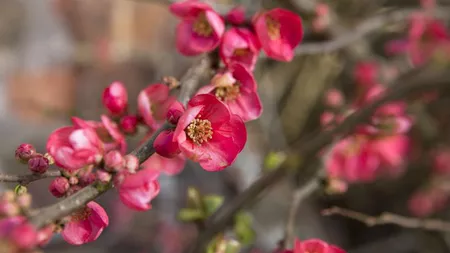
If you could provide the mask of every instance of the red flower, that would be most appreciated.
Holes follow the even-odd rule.
[[[210,171],[218,171],[223,169],[232,164],[245,145],[247,137],[246,129],[244,123],[240,117],[230,113],[229,109],[214,96],[209,94],[201,94],[194,97],[189,101],[187,110],[179,120],[174,134],[174,138],[179,144],[181,151],[191,160],[199,162],[204,169]]]
[[[331,245],[321,240],[317,239],[311,239],[303,241],[296,239],[294,243],[294,248],[293,253],[345,253],[345,251],[334,245]]]
[[[139,114],[142,118],[145,124],[149,126],[154,129],[159,128],[165,120],[166,114],[172,103],[176,101],[175,97],[169,95],[169,87],[163,84],[156,83],[158,84],[149,85],[146,89],[142,90],[138,96],[138,108]]]
[[[160,173],[153,170],[147,168],[137,172],[136,174],[130,174],[126,176],[124,180],[120,183],[119,188],[119,193],[121,201],[128,207],[139,211],[143,211],[151,209],[150,201],[156,197],[159,193],[160,189],[159,181],[158,183],[157,179]]]
[[[109,223],[108,217],[105,211],[100,205],[95,202],[91,201],[83,208],[74,213],[70,217],[70,221],[66,223],[62,232],[62,236],[65,241],[71,244],[75,245],[79,245],[94,241],[99,237],[105,227],[107,227]]]
[[[212,51],[217,47],[225,30],[225,25],[223,20],[218,13],[213,10],[210,5],[194,0],[185,1],[174,3],[170,6],[170,11],[183,20],[178,24],[176,34],[176,46],[180,53],[189,56]]]
[[[252,71],[254,69],[256,62],[259,56],[260,48],[259,42],[253,33],[249,29],[243,28],[232,28],[225,32],[222,40],[219,53],[222,60],[227,66],[231,65],[233,63],[240,63]]]
[[[269,11],[257,14],[253,19],[253,23],[255,31],[264,51],[268,57],[281,61],[291,61],[294,56],[294,50],[301,41],[303,37],[302,19],[298,15],[288,10],[276,8]]]
[[[156,153],[157,153],[162,156],[168,158],[172,158],[179,154],[181,151],[178,146],[177,140],[176,142],[173,137],[174,135],[174,131],[172,130],[165,130],[158,135],[155,140],[153,146],[155,149]]]
[[[239,64],[234,64],[227,72],[217,74],[212,80],[210,84],[199,89],[198,94],[212,94],[225,103],[233,114],[240,116],[244,121],[248,121],[256,119],[262,114],[262,105],[256,90],[257,86],[252,74],[246,68]]]
[[[357,84],[368,87],[370,87],[374,85],[378,82],[379,69],[379,65],[375,62],[369,61],[363,61],[365,62],[360,62],[355,66],[354,71],[354,77]]]
[[[84,127],[71,126],[69,127],[63,127],[58,129],[51,133],[47,142],[47,150],[54,159],[56,165],[70,172],[73,172],[81,168],[95,163],[100,159],[103,154],[103,145],[96,133],[92,128]]]
[[[162,156],[155,153],[148,159],[142,164],[142,168],[145,169],[151,169],[155,171],[162,172],[170,176],[173,176],[178,174],[183,170],[185,165],[186,159],[183,155],[178,155],[172,158],[167,158]]]
[[[245,10],[244,6],[236,6],[236,7],[232,9],[227,13],[225,18],[227,22],[228,22],[233,25],[239,25],[244,23],[246,18],[245,17]]]
[[[126,89],[122,83],[118,82],[113,82],[112,84],[105,89],[103,93],[102,100],[103,104],[106,108],[112,115],[119,116],[123,114],[127,109],[128,103],[128,97]]]

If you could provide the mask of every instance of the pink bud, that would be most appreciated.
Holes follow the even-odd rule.
[[[317,4],[315,8],[315,13],[316,11],[317,16],[321,17],[329,14],[329,6],[327,4],[323,3],[318,3],[320,4]]]
[[[1,216],[5,216],[12,217],[17,215],[20,213],[20,209],[19,207],[16,203],[12,202],[1,201],[0,204],[0,214]]]
[[[91,172],[88,172],[84,174],[79,176],[79,186],[83,187],[91,184],[96,180],[96,176],[95,174]]]
[[[97,176],[97,179],[102,183],[107,183],[111,181],[112,177],[113,176],[109,173],[105,171],[101,170],[97,170],[96,172]]]
[[[233,25],[239,25],[245,22],[245,8],[242,6],[237,6],[229,11],[226,15],[225,20],[226,18],[226,21]]]
[[[120,129],[122,129],[124,133],[128,134],[132,134],[136,133],[137,129],[138,119],[136,116],[130,115],[126,115],[120,119]]]
[[[117,172],[114,177],[113,180],[114,185],[116,186],[120,186],[128,175],[131,174],[127,171],[124,170]]]
[[[24,223],[15,227],[12,231],[10,237],[12,241],[13,241],[15,245],[22,249],[30,249],[34,248],[37,244],[37,233],[36,229],[30,224],[28,223]]]
[[[64,177],[56,177],[51,183],[49,187],[49,191],[53,194],[52,195],[58,198],[65,196],[70,186],[69,181]]]
[[[24,143],[17,147],[15,154],[16,159],[23,163],[27,163],[30,158],[36,153],[36,151],[33,145],[25,143]]]
[[[126,89],[122,83],[118,82],[113,82],[112,84],[105,89],[103,93],[102,100],[103,104],[106,108],[111,114],[116,116],[121,115],[127,110],[128,102],[128,95]]]
[[[175,125],[178,123],[179,118],[183,115],[184,111],[184,106],[178,101],[174,101],[168,110],[166,117],[167,121],[172,124]]]
[[[69,177],[69,184],[72,185],[77,185],[79,182],[78,178],[76,176],[73,176]]]
[[[135,173],[139,167],[139,160],[136,156],[132,155],[127,155],[124,157],[125,161],[125,169],[131,173]]]
[[[55,231],[55,226],[54,224],[50,224],[46,226],[38,231],[37,237],[38,245],[42,247],[43,246],[45,246],[51,240],[52,236]]]
[[[334,107],[339,107],[343,105],[344,103],[344,99],[343,95],[339,90],[335,89],[329,89],[325,95],[325,102],[327,106]]]
[[[320,122],[322,126],[327,126],[332,123],[335,119],[335,115],[331,112],[327,111],[323,113],[322,113],[320,117]]]
[[[178,142],[173,140],[174,132],[175,131],[169,130],[165,130],[158,135],[154,142],[153,146],[158,154],[164,157],[171,158],[172,158],[177,155],[182,151],[179,149]]]
[[[32,196],[29,193],[25,193],[17,197],[17,204],[22,208],[29,208],[31,205],[32,200]]]
[[[47,158],[40,154],[38,154],[29,159],[28,162],[28,166],[29,168],[32,172],[42,174],[46,172],[49,167],[49,161]]]
[[[125,165],[125,161],[124,158],[121,153],[117,150],[112,150],[105,155],[104,160],[105,165],[105,169],[109,171],[119,171],[123,169]]]

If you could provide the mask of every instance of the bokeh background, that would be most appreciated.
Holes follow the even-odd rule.
[[[113,81],[122,81],[128,89],[132,109],[136,107],[135,98],[141,89],[152,83],[159,82],[167,75],[180,77],[195,59],[179,56],[174,47],[174,32],[177,20],[169,14],[167,0],[0,0],[0,171],[26,174],[27,168],[16,163],[13,153],[16,146],[23,142],[33,143],[43,153],[47,137],[52,130],[69,123],[70,116],[74,115],[88,119],[97,119],[103,111],[100,95],[103,89]],[[238,194],[259,176],[262,170],[264,158],[269,151],[285,150],[302,137],[318,129],[324,91],[331,86],[349,88],[351,69],[358,60],[382,57],[381,46],[388,38],[407,31],[406,25],[396,24],[386,33],[375,33],[343,50],[331,53],[300,56],[290,63],[280,63],[266,59],[260,60],[255,71],[264,110],[261,118],[248,124],[249,139],[246,148],[233,166],[219,173],[208,173],[189,161],[186,168],[179,176],[161,178],[162,188],[152,210],[144,213],[133,212],[122,206],[115,191],[110,191],[100,199],[110,216],[111,224],[98,241],[79,247],[68,246],[61,238],[55,237],[44,252],[54,253],[104,253],[143,253],[152,252],[181,253],[198,234],[195,226],[177,222],[177,210],[185,205],[186,188],[193,184],[203,192],[223,195],[228,199]],[[328,196],[321,190],[308,198],[299,209],[296,233],[302,239],[317,237],[345,248],[351,253],[438,253],[450,252],[450,236],[444,233],[400,228],[396,226],[383,226],[368,228],[363,224],[343,218],[321,216],[320,211],[327,206],[338,205],[373,214],[388,211],[408,215],[407,200],[415,190],[427,182],[429,169],[424,163],[414,162],[403,177],[393,180],[382,180],[369,184],[352,186],[346,194],[339,196]],[[282,237],[295,179],[287,177],[273,187],[248,210],[252,216],[256,239],[253,246],[243,250],[255,252],[271,252]],[[369,16],[391,9],[417,7],[418,0],[340,0],[327,2],[337,11],[344,29],[350,29]],[[280,6],[299,12],[305,20],[305,37],[307,41],[321,41],[334,34],[316,34],[310,29],[313,18],[308,0],[282,0],[266,1],[242,0],[234,1],[213,2],[224,10],[241,3],[250,10]],[[449,141],[446,118],[450,116],[446,106],[449,97],[443,96],[431,107],[435,117],[442,120],[438,133],[431,132],[430,140],[438,134],[441,142]],[[47,190],[48,181],[40,181],[30,185],[35,207],[55,202]],[[436,216],[450,221],[450,213],[443,211]],[[445,5],[450,1],[438,1]],[[6,184],[0,187],[14,187]]]

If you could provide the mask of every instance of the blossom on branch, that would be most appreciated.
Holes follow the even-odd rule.
[[[141,170],[134,174],[128,173],[124,174],[124,179],[121,179],[118,188],[120,198],[123,203],[130,208],[139,211],[145,211],[151,209],[151,200],[155,198],[159,193],[160,189],[160,185],[157,180],[159,176],[159,172],[148,168]]]
[[[172,176],[179,174],[183,169],[185,165],[186,161],[186,158],[182,155],[177,155],[171,158],[167,158],[155,153],[148,159],[142,164],[142,168],[145,169],[149,168],[150,169],[167,174],[167,175]]]
[[[334,245],[329,244],[319,239],[310,239],[302,241],[298,240],[300,239],[295,239],[294,246],[295,247],[291,250],[284,250],[283,253],[345,253],[346,251]]]
[[[259,56],[260,49],[260,45],[258,40],[251,30],[244,28],[230,28],[224,35],[220,47],[219,53],[222,61],[228,66],[232,65],[234,63],[239,63],[243,65],[249,69],[249,70],[253,70],[256,64],[256,62]]]
[[[158,83],[147,86],[148,87],[140,92],[138,96],[138,108],[139,116],[142,118],[143,122],[154,130],[160,127],[165,120],[167,112],[172,104],[176,101],[175,97],[169,95],[169,87],[163,84]]]
[[[102,99],[103,104],[110,114],[114,116],[120,116],[126,112],[128,105],[128,95],[126,89],[122,83],[118,82],[114,82],[106,88],[103,92]]]
[[[180,119],[175,130],[174,138],[178,143],[181,150],[186,157],[197,162],[207,171],[219,171],[229,166],[234,162],[237,156],[243,149],[247,139],[247,134],[244,122],[239,116],[231,113],[227,107],[214,96],[209,94],[201,94],[193,97],[189,102],[186,111]]]
[[[187,1],[177,2],[170,5],[170,11],[182,20],[178,25],[176,32],[176,45],[179,52],[184,55],[191,56],[196,55],[214,50],[219,44],[222,36],[225,30],[225,26],[223,18],[207,4],[194,0],[185,0]]]

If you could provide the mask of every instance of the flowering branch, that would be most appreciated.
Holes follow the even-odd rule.
[[[345,217],[356,220],[365,224],[370,227],[380,225],[392,224],[407,228],[418,228],[428,230],[447,232],[450,232],[450,222],[434,219],[424,219],[408,217],[403,216],[391,213],[385,212],[378,216],[373,216],[352,210],[334,206],[328,209],[323,210],[321,215],[328,216],[337,215]]]
[[[357,125],[367,120],[373,113],[378,108],[384,104],[389,102],[406,96],[413,92],[441,88],[445,88],[450,81],[450,76],[444,71],[437,72],[424,67],[419,73],[412,73],[406,74],[400,78],[393,84],[391,89],[382,97],[374,101],[351,115],[340,124],[330,131],[322,132],[314,137],[299,143],[296,153],[306,158],[313,157],[323,148],[331,142],[336,135],[340,135],[344,136],[351,132]],[[190,253],[201,252],[207,243],[218,233],[226,228],[236,213],[264,191],[276,183],[287,173],[288,165],[286,161],[276,169],[263,175],[248,188],[214,213],[206,222],[206,229],[192,246]],[[299,191],[310,184],[307,183],[299,187]]]
[[[61,175],[60,171],[48,171],[42,174],[34,174],[18,175],[14,175],[2,173],[0,173],[0,182],[3,182],[18,183],[22,185],[26,185],[32,182],[42,179],[46,178],[57,177]]]
[[[72,213],[89,202],[95,199],[114,186],[110,184],[106,185],[107,186],[93,184],[86,187],[74,194],[53,205],[43,208],[34,212],[30,219],[31,224],[39,228],[51,222],[62,218]],[[197,87],[198,83],[203,76],[209,72],[210,66],[210,58],[207,54],[199,59],[199,61],[192,66],[181,79],[181,89],[178,100],[186,102],[195,90],[196,89],[191,87]],[[171,126],[166,123],[155,132],[149,140],[130,153],[138,158],[140,164],[149,158],[155,151],[153,147],[153,144],[156,138],[161,132],[170,128]]]

